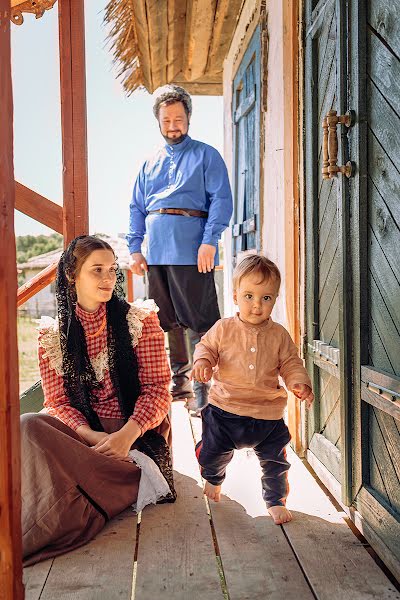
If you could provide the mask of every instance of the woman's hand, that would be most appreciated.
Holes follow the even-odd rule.
[[[301,401],[305,401],[307,405],[307,408],[310,408],[314,399],[314,396],[311,389],[308,385],[304,384],[294,384],[296,385],[292,386],[291,390]]]
[[[190,379],[205,383],[211,379],[212,375],[212,366],[210,362],[206,359],[198,359],[195,363],[191,372]]]
[[[84,439],[85,442],[91,446],[93,446],[102,441],[109,435],[104,432],[95,431],[91,429],[88,425],[80,425],[76,430],[79,436]]]
[[[141,434],[141,427],[133,420],[129,420],[120,430],[114,433],[107,435],[107,437],[97,443],[93,448],[96,451],[110,457],[130,462],[132,460],[127,456],[132,445]]]

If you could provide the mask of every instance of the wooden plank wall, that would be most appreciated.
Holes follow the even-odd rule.
[[[5,600],[19,600],[23,599],[22,570],[20,464],[19,412],[18,383],[18,359],[16,313],[17,276],[16,269],[16,255],[14,231],[14,215],[15,195],[13,157],[13,107],[11,73],[10,28],[10,0],[0,0],[0,199],[0,254],[1,258],[0,277],[0,311],[2,322],[0,330],[0,438],[1,442],[0,463],[0,596]]]
[[[400,303],[399,299],[400,279],[400,202],[400,147],[398,141],[400,137],[400,37],[399,4],[390,0],[371,0],[369,4],[367,39],[368,47],[367,78],[368,126],[368,238],[369,316],[369,363],[381,371],[400,376]],[[392,510],[400,514],[399,492],[400,486],[400,422],[376,407],[370,406],[369,411],[369,484]]]

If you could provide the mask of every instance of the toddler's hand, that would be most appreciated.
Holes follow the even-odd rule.
[[[307,408],[310,408],[314,399],[314,397],[313,393],[311,389],[308,385],[304,384],[294,384],[296,385],[292,386],[291,390],[295,395],[297,397],[302,401],[305,401],[307,405]]]
[[[190,377],[191,380],[195,380],[204,383],[208,382],[212,376],[212,367],[210,362],[206,359],[200,359],[195,362]]]

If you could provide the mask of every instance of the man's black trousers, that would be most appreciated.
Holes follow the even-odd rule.
[[[149,289],[149,297],[155,301],[159,308],[158,314],[162,329],[167,332],[178,327],[188,328],[196,332],[205,333],[220,317],[214,279],[214,271],[199,274],[197,265],[150,265],[148,273]]]

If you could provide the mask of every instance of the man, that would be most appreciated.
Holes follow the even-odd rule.
[[[137,177],[130,206],[130,228],[127,237],[131,258],[131,271],[142,276],[148,270],[149,296],[154,299],[160,309],[159,316],[162,328],[168,332],[173,383],[172,393],[175,398],[193,396],[189,375],[194,347],[201,337],[220,317],[214,280],[214,267],[218,262],[218,239],[228,225],[232,212],[232,198],[226,167],[219,153],[212,146],[190,139],[188,132],[192,110],[191,98],[183,88],[175,85],[167,85],[155,91],[153,111],[166,143],[153,158],[145,162]],[[199,411],[207,404],[208,384],[195,382],[193,386],[195,397],[195,408]],[[140,251],[145,232],[147,235],[147,261]],[[190,347],[190,357],[188,352],[183,329],[189,329]]]

